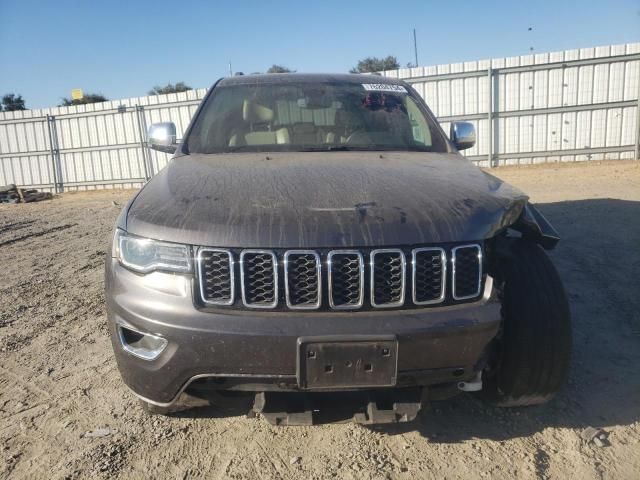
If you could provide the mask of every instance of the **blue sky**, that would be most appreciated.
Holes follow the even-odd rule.
[[[526,1],[377,1],[355,2],[326,0],[313,2],[293,1],[170,1],[164,0],[142,1],[0,0],[0,93],[13,92],[23,95],[30,109],[55,105],[74,88],[101,93],[112,99],[143,95],[154,85],[183,81],[194,87],[206,87],[227,73],[230,59],[235,71],[264,71],[275,62],[303,72],[346,72],[362,57],[396,55],[402,65],[413,60],[412,27],[417,29],[419,64],[424,65],[526,54],[531,46],[538,52],[640,41],[640,0]]]

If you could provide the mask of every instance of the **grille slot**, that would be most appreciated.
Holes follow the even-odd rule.
[[[405,258],[403,252],[398,249],[382,249],[378,250],[373,250],[370,255],[371,281],[370,289],[371,301],[372,306],[381,308],[390,307],[397,307],[403,305],[404,301],[405,287]]]
[[[364,263],[362,254],[359,251],[347,250],[329,252],[327,260],[328,266],[329,300],[331,308],[338,309],[355,309],[359,308],[363,305],[364,289]]]
[[[412,250],[412,277],[413,303],[417,305],[425,305],[439,303],[444,301],[446,292],[446,252],[441,248],[420,248]]]
[[[480,246],[476,244],[459,246],[452,249],[452,264],[453,268],[452,289],[453,298],[456,300],[463,300],[473,298],[479,295],[481,290],[482,268],[482,254]]]
[[[320,307],[321,299],[321,264],[319,255],[315,251],[301,250],[292,250],[285,253],[285,294],[288,307],[294,309],[316,309]]]
[[[244,305],[251,308],[273,308],[277,306],[278,298],[278,282],[277,257],[273,252],[265,250],[245,250],[240,254],[241,268],[241,280],[242,300]]]
[[[232,254],[229,250],[213,249],[200,249],[198,253],[198,265],[200,280],[200,290],[202,301],[208,304],[223,305],[233,305],[235,294],[234,263]]]

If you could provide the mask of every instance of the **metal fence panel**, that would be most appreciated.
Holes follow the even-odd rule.
[[[425,98],[445,128],[453,121],[472,121],[478,130],[478,146],[464,152],[469,158],[483,165],[538,163],[548,161],[575,161],[579,160],[632,158],[636,155],[638,132],[638,103],[640,76],[640,43],[634,43],[472,62],[383,72],[386,76],[405,79]],[[487,118],[486,125],[482,121],[483,116]]]
[[[474,162],[484,166],[604,159],[638,158],[639,143],[640,43],[634,43],[450,64],[408,68],[384,72],[385,76],[404,79],[425,99],[447,132],[452,121],[471,121],[477,128],[477,145],[463,153]],[[171,121],[176,124],[178,138],[182,137],[207,89],[200,89],[176,94],[139,97],[86,105],[0,113],[0,184],[14,183],[54,191],[141,185],[167,165],[170,158],[168,154],[150,150],[145,144],[147,126],[154,122]]]

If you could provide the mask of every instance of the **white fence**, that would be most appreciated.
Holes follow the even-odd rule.
[[[151,123],[170,120],[176,124],[179,137],[183,134],[200,101],[206,93],[206,88],[175,94],[141,97],[77,106],[0,113],[0,185],[14,183],[19,185],[57,191],[111,187],[118,185],[125,187],[138,187],[167,164],[169,156],[149,149],[145,144],[147,126]]]
[[[411,84],[423,96],[446,130],[451,121],[464,120],[474,122],[479,139],[475,148],[463,152],[472,160],[484,166],[511,164],[608,159],[638,158],[640,77],[640,43],[629,44],[571,50],[565,51],[426,67],[409,68],[385,72],[386,76],[400,78]]]
[[[477,146],[465,152],[472,161],[484,166],[603,159],[638,158],[639,141],[640,43],[593,48],[384,72],[386,76],[399,77],[412,84],[426,100],[446,130],[452,120],[466,120],[475,123],[478,134]],[[199,89],[178,94],[132,98],[82,106],[0,113],[0,185],[13,183],[24,186],[56,191],[124,186],[139,186],[167,164],[169,156],[148,149],[145,143],[147,125],[160,121],[174,121],[180,138],[207,89]]]

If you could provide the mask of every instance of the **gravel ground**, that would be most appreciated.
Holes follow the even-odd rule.
[[[373,428],[347,424],[306,427],[272,427],[262,419],[247,419],[239,412],[198,409],[174,418],[146,417],[119,378],[108,337],[103,294],[103,260],[114,219],[133,191],[114,190],[61,195],[51,201],[22,205],[0,205],[0,262],[3,282],[0,286],[0,478],[331,478],[598,478],[639,478],[640,461],[640,274],[640,163],[614,162],[601,164],[498,168],[493,173],[527,191],[564,237],[553,256],[569,291],[574,321],[574,354],[570,379],[563,391],[547,405],[524,409],[493,409],[467,395],[436,404],[411,424]],[[581,439],[581,433],[588,427],[602,428],[609,436],[603,447]]]

